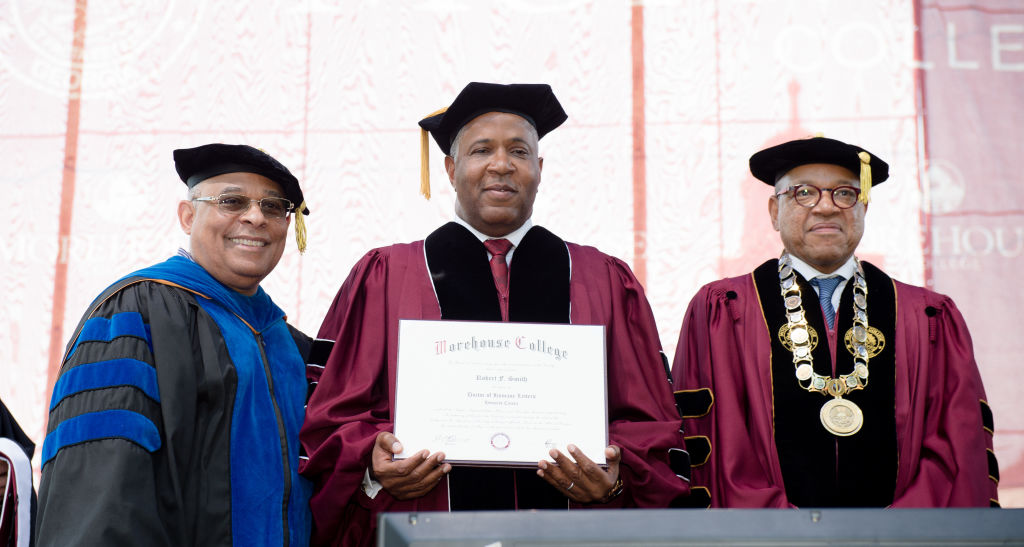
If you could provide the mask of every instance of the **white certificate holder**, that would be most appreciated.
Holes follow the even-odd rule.
[[[463,321],[400,320],[394,433],[405,449],[394,457],[401,460],[424,449],[445,453],[446,461],[454,465],[533,467],[542,459],[550,460],[549,450],[556,449],[566,454],[566,445],[573,444],[595,463],[606,465],[604,450],[608,445],[605,332],[602,325],[578,325]]]

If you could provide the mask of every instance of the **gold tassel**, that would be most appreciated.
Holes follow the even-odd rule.
[[[302,212],[307,207],[304,200],[295,211],[295,236],[298,249],[301,255],[306,250],[307,240],[307,236],[304,215]]]
[[[870,198],[870,192],[872,184],[872,177],[870,163],[871,157],[867,152],[862,151],[857,154],[861,162],[860,169],[860,189],[861,191],[859,199],[862,203],[867,204]]]
[[[420,128],[421,138],[421,171],[420,192],[428,201],[431,197],[429,173],[429,142],[428,131]],[[444,113],[448,107],[444,107],[426,116],[425,119]]]
[[[421,171],[420,192],[428,201],[431,196],[429,174],[429,145],[428,132],[421,128]]]

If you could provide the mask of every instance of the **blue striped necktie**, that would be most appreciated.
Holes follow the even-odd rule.
[[[835,317],[835,311],[832,305],[832,296],[837,286],[845,279],[841,277],[829,277],[827,278],[815,278],[810,281],[813,286],[818,287],[818,292],[819,300],[827,322],[829,329],[833,328]]]

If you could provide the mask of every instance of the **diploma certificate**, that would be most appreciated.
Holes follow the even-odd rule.
[[[394,458],[402,459],[424,449],[445,452],[446,461],[455,464],[534,467],[541,459],[550,459],[548,451],[555,448],[567,454],[565,446],[572,443],[597,464],[606,464],[604,450],[608,444],[605,337],[604,326],[492,322],[400,320],[396,389],[395,434],[405,450]]]

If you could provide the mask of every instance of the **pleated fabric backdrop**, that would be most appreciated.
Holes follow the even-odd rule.
[[[260,1],[227,3],[204,0],[0,0],[0,185],[9,207],[0,228],[0,396],[39,444],[44,436],[49,381],[69,335],[92,298],[116,277],[169,256],[186,241],[177,224],[175,207],[186,191],[174,173],[171,150],[210,142],[249,143],[276,156],[302,180],[309,207],[309,250],[301,257],[292,243],[264,286],[301,329],[314,334],[349,267],[371,247],[418,239],[453,216],[453,197],[437,149],[432,150],[433,200],[419,197],[419,118],[447,104],[468,81],[551,83],[571,118],[541,143],[546,165],[533,219],[571,241],[590,244],[629,262],[647,287],[667,354],[673,354],[684,309],[699,285],[720,277],[745,273],[782,249],[766,212],[770,189],[752,179],[746,158],[765,146],[818,133],[860,144],[891,163],[892,181],[875,191],[859,255],[907,282],[926,284],[955,298],[967,317],[996,419],[1004,505],[1024,505],[1024,383],[1016,381],[1024,340],[1010,324],[1024,300],[1018,281],[1024,262],[1024,179],[1015,163],[1024,149],[1024,7],[1012,0],[915,0],[748,0],[586,0]]]

